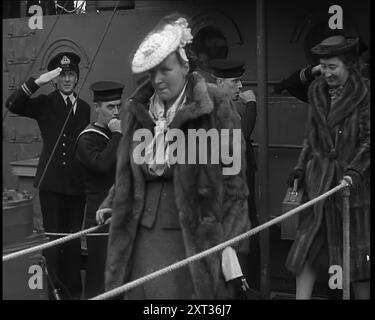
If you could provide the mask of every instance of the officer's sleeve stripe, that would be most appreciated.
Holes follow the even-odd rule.
[[[21,87],[25,93],[29,96],[33,95],[32,94],[28,88],[24,82],[24,85],[23,83]]]
[[[26,90],[28,91],[31,96],[33,93],[31,89],[30,89],[26,83],[24,85]]]
[[[306,77],[305,72],[307,68],[303,68],[304,69],[301,69],[299,76],[300,76],[300,80],[303,81],[301,82],[305,84],[309,82],[308,81]]]

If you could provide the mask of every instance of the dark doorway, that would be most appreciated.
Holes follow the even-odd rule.
[[[207,66],[208,61],[217,58],[226,58],[228,54],[228,46],[226,38],[220,30],[216,28],[211,26],[207,26],[198,31],[194,38],[193,47],[196,54],[198,58],[199,64],[203,67]]]

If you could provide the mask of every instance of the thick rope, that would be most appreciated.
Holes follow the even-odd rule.
[[[105,223],[100,225],[96,226],[80,231],[76,233],[70,234],[62,238],[54,240],[44,244],[39,245],[19,251],[3,256],[3,262],[20,257],[26,255],[36,252],[41,251],[54,246],[57,246],[74,239],[79,238],[84,235],[88,234],[99,229],[105,225],[109,223],[111,218],[108,218]]]
[[[339,185],[316,198],[309,201],[296,208],[238,236],[202,252],[190,257],[175,263],[157,271],[128,283],[123,286],[116,288],[101,295],[96,296],[91,300],[96,300],[107,299],[116,296],[137,286],[164,274],[175,270],[195,261],[199,260],[208,255],[212,254],[253,235],[273,225],[278,223],[328,197],[334,193],[339,191],[350,185],[347,181],[343,180]],[[94,232],[110,222],[112,218],[108,218],[104,224],[103,224],[86,229],[73,234],[61,233],[47,233],[45,234],[58,236],[68,234],[65,237],[51,241],[47,243],[33,247],[3,256],[3,262],[36,252],[41,251],[54,246],[57,246],[74,239],[79,238],[84,235]],[[104,235],[100,233],[90,235]]]
[[[170,265],[126,284],[92,298],[89,300],[99,300],[108,299],[114,297],[155,278],[180,268],[188,264],[201,259],[207,256],[223,249],[249,237],[273,225],[278,223],[324,199],[337,192],[349,186],[347,181],[343,180],[339,185],[319,196],[286,213],[271,220],[242,234],[202,252]]]

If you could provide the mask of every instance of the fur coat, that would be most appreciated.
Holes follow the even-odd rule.
[[[175,164],[173,180],[177,207],[184,241],[186,256],[191,256],[249,230],[250,226],[247,207],[248,190],[245,175],[246,166],[244,140],[242,135],[241,142],[241,170],[237,175],[223,176],[221,164]],[[139,222],[144,209],[145,191],[145,180],[140,166],[134,163],[132,154],[133,134],[137,129],[146,128],[153,132],[154,124],[148,112],[148,102],[154,91],[150,82],[146,80],[128,100],[121,115],[121,121],[123,136],[119,146],[115,186],[111,190],[101,207],[112,207],[113,211],[109,238],[105,277],[107,290],[123,285],[129,278],[132,265],[132,250]],[[207,84],[199,73],[193,72],[189,77],[186,89],[187,99],[185,106],[176,113],[170,127],[182,129],[187,138],[187,129],[240,129],[240,120],[229,98],[220,93],[215,85]],[[197,299],[217,299],[232,298],[231,293],[226,288],[221,268],[221,251],[188,265]]]
[[[310,200],[336,186],[346,174],[355,174],[363,179],[359,188],[351,189],[350,204],[351,280],[369,278],[369,263],[365,257],[370,254],[370,127],[370,98],[369,85],[354,69],[350,74],[340,97],[331,104],[328,92],[328,86],[323,78],[316,79],[309,88],[309,111],[306,129],[306,136],[296,168],[305,170],[305,187],[306,200]],[[329,265],[342,265],[342,193],[337,193],[300,214],[300,222],[295,241],[288,256],[286,264],[287,268],[297,274],[301,271],[314,238],[322,223],[326,223],[329,258]]]

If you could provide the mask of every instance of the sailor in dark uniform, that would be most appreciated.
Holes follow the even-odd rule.
[[[76,148],[76,156],[84,169],[84,175],[86,198],[85,229],[96,225],[96,212],[99,206],[107,195],[110,188],[114,183],[115,179],[117,148],[121,138],[121,132],[120,121],[118,118],[121,105],[121,97],[124,85],[114,82],[103,81],[94,83],[91,87],[94,94],[94,105],[97,116],[96,121],[85,128],[78,137]],[[87,235],[88,262],[87,267],[85,291],[85,297],[90,298],[104,292],[104,271],[108,233],[108,225],[101,228],[101,234]]]
[[[79,76],[79,56],[71,52],[61,52],[51,59],[47,67],[48,71],[37,78],[30,78],[7,99],[6,106],[13,113],[36,120],[39,126],[43,141],[43,146],[37,169],[35,184],[39,189],[39,194],[45,232],[69,233],[76,232],[81,229],[84,211],[85,201],[82,170],[74,154],[75,142],[79,134],[90,122],[90,107],[86,102],[76,96],[74,92]],[[81,291],[81,280],[80,275],[81,255],[80,240],[76,239],[61,246],[48,249],[44,252],[46,257],[49,274],[53,276],[53,281],[68,297],[79,298]],[[31,98],[38,88],[52,81],[56,89],[52,93]],[[69,118],[63,131],[64,121]],[[56,149],[52,155],[52,151],[57,142]]]
[[[237,111],[241,118],[241,126],[242,132],[246,141],[246,172],[249,191],[248,204],[249,216],[253,228],[259,224],[257,215],[255,199],[255,179],[256,163],[254,151],[252,145],[251,135],[255,126],[257,113],[255,96],[252,90],[241,91],[242,87],[241,78],[244,72],[244,62],[225,59],[215,59],[210,61],[210,68],[212,73],[216,80],[216,83],[221,90],[227,93],[232,99]],[[259,241],[257,235],[250,238],[250,243],[251,267],[244,266],[244,269],[251,270],[249,277],[250,285],[258,288],[259,274]]]

